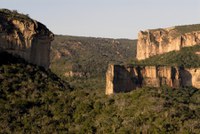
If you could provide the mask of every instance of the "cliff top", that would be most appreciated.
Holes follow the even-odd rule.
[[[193,24],[191,25],[187,25],[179,26],[175,26],[174,29],[175,29],[181,34],[190,33],[191,32],[200,31],[200,24]]]
[[[12,34],[15,30],[19,31],[19,28],[15,26],[14,21],[18,23],[23,23],[25,28],[30,27],[32,25],[33,25],[33,29],[28,28],[31,30],[34,30],[34,33],[39,35],[40,36],[47,36],[52,38],[53,34],[52,33],[46,26],[39,22],[30,18],[29,15],[27,15],[20,13],[19,14],[17,10],[10,11],[12,10],[4,9],[0,9],[0,32],[5,32],[9,34]]]
[[[6,17],[11,20],[12,19],[17,19],[23,21],[23,20],[32,21],[32,20],[27,13],[26,15],[24,14],[18,13],[18,11],[16,10],[10,11],[12,10],[4,9],[0,9],[1,18],[2,17]]]
[[[200,24],[192,24],[190,25],[175,26],[174,27],[162,28],[153,29],[149,29],[145,31],[143,31],[143,33],[148,32],[152,32],[161,31],[170,32],[170,35],[176,37],[184,34],[193,32],[200,31]]]

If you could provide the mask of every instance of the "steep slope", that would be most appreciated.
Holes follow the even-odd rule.
[[[134,63],[134,64],[145,65],[164,65],[177,66],[181,66],[189,68],[194,67],[200,67],[200,45],[195,45],[197,46],[183,48],[179,51],[173,51],[165,54],[154,56],[150,58]]]
[[[66,76],[95,76],[104,75],[106,71],[108,63],[126,63],[131,61],[135,56],[136,44],[136,40],[118,39],[95,38],[89,37],[80,37],[66,36],[56,35],[54,40],[52,44],[51,61],[51,69],[58,74]]]
[[[50,57],[49,59],[50,51],[50,46],[51,42],[53,39],[53,33],[49,31],[50,30],[46,28],[46,26],[37,21],[32,19],[27,15],[21,14],[16,11],[12,11],[7,9],[0,9],[0,51],[5,51],[12,54],[17,55],[24,59],[28,62],[31,63],[48,68],[50,63]]]
[[[192,46],[200,44],[200,24],[194,24],[196,25],[177,26],[169,28],[161,29],[157,29],[144,31],[140,31],[138,35],[137,52],[137,56],[136,56],[138,60],[142,60],[153,56],[163,54],[172,51],[179,51],[181,48],[186,47]]]
[[[1,112],[0,119],[1,124],[0,127],[0,133],[25,133],[30,132],[34,133],[38,132],[42,130],[44,132],[48,130],[49,132],[57,129],[58,124],[55,122],[59,121],[56,119],[57,114],[55,110],[59,103],[68,99],[66,97],[71,88],[68,83],[63,81],[50,71],[46,71],[44,68],[29,64],[19,57],[15,57],[5,52],[0,53],[0,114]]]
[[[167,86],[175,88],[190,86],[200,89],[200,45],[195,45],[197,46],[183,48],[179,51],[174,51],[161,55],[157,55],[147,59],[139,61],[135,61],[132,65],[109,65],[106,75],[106,94],[110,95],[110,94],[122,92],[127,92],[135,89],[139,87],[143,87],[147,86],[152,87],[158,87]]]

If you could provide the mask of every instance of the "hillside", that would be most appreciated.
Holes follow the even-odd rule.
[[[120,39],[112,39],[100,38],[84,37],[80,37],[66,36],[56,35],[54,41],[52,42],[51,57],[51,68],[56,74],[69,76],[70,71],[74,72],[74,76],[83,76],[87,77],[98,76],[104,76],[107,68],[108,63],[127,63],[134,59],[136,52],[135,54],[136,46],[136,40]]]
[[[123,93],[108,97],[104,95],[104,91],[94,85],[89,87],[72,89],[68,84],[64,82],[55,75],[49,71],[46,71],[42,68],[28,64],[23,60],[5,53],[0,53],[0,103],[0,110],[1,114],[0,119],[1,123],[0,130],[1,133],[54,133],[78,133],[133,133],[131,132],[140,133],[199,133],[200,131],[199,121],[200,121],[199,111],[200,101],[200,91],[193,88],[185,88],[178,90],[165,87],[161,88],[144,88],[133,91],[129,93]]]
[[[165,87],[161,88],[143,88],[127,93],[123,93],[110,96],[105,96],[103,90],[95,88],[95,90],[90,87],[85,87],[85,89],[79,89],[71,90],[65,88],[61,88],[56,80],[49,78],[46,81],[44,77],[45,72],[37,70],[37,73],[33,73],[30,70],[31,65],[24,66],[21,64],[3,65],[0,68],[8,68],[0,75],[7,79],[1,79],[0,112],[1,112],[0,121],[1,121],[0,132],[3,133],[78,133],[82,134],[87,133],[147,133],[200,133],[200,128],[199,124],[200,118],[200,99],[200,91],[192,88],[185,88],[178,90]],[[20,77],[20,83],[16,80],[21,74],[26,76]],[[37,77],[39,74],[43,74],[38,81]],[[18,73],[13,74],[13,70]],[[32,69],[36,69],[33,66]]]
[[[47,72],[44,68],[29,64],[19,57],[15,57],[5,52],[1,52],[0,55],[0,114],[1,112],[0,119],[1,124],[0,127],[0,133],[24,133],[29,132],[36,133],[40,130],[47,129],[47,123],[49,127],[52,126],[49,130],[56,129],[56,122],[57,122],[56,118],[51,118],[57,116],[54,110],[58,105],[56,104],[60,101],[65,101],[65,97],[68,92],[72,89],[68,83],[63,81],[49,70]],[[44,120],[45,117],[48,120]]]
[[[200,45],[198,45],[191,47],[187,47],[183,48],[179,51],[173,51],[165,54],[153,56],[153,57],[140,61],[135,62],[134,64],[151,65],[164,65],[177,66],[181,66],[189,68],[196,67],[200,67]]]

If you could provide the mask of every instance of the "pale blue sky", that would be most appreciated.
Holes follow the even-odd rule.
[[[121,38],[128,38],[133,39],[137,38],[137,34],[139,30],[151,29],[156,28],[174,26],[174,25],[193,24],[200,23],[200,0],[0,0],[0,8],[15,9],[26,14],[28,14],[33,18],[45,24],[50,30],[56,34],[72,35],[83,36],[106,37]]]

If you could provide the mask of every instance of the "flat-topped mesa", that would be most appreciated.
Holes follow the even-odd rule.
[[[115,93],[123,92],[127,92],[135,89],[138,87],[148,86],[149,87],[160,87],[165,85],[170,87],[177,88],[187,86],[192,86],[196,88],[200,89],[200,68],[185,68],[181,67],[163,66],[142,66],[122,65],[109,65],[106,75],[106,94],[109,95]]]
[[[17,55],[26,60],[27,62],[48,68],[50,63],[50,46],[52,40],[53,42],[53,37],[54,37],[53,33],[48,30],[44,25],[37,21],[33,20],[26,15],[20,14],[15,11],[11,11],[6,9],[0,9],[0,49],[1,51],[5,51],[12,54]]]
[[[200,44],[200,25],[198,24],[196,25],[180,26],[163,29],[159,29],[143,31],[140,31],[138,35],[137,52],[136,58],[139,60],[142,60],[148,58],[152,56],[161,54],[166,53],[172,51],[178,51],[183,47],[185,47],[192,46]]]

